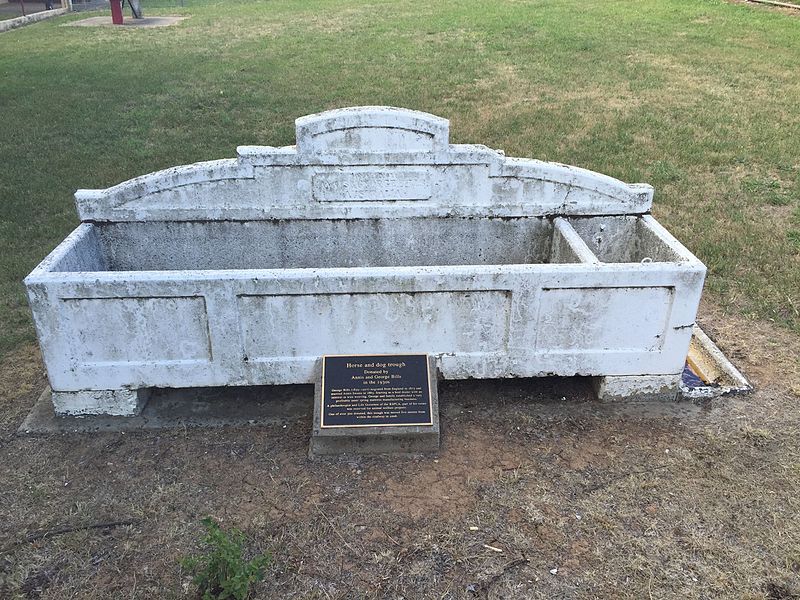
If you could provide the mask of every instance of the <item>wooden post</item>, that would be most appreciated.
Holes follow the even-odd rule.
[[[123,16],[121,4],[120,0],[110,0],[111,11],[112,15],[112,23],[116,25],[123,25]]]

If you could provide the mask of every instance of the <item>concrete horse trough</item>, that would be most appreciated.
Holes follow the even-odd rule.
[[[78,190],[75,200],[82,223],[25,280],[57,414],[133,415],[140,411],[150,389],[312,383],[323,354],[430,353],[441,376],[446,379],[592,375],[602,399],[634,395],[676,397],[705,276],[705,266],[650,216],[653,189],[574,167],[506,156],[485,146],[449,144],[449,121],[425,113],[384,107],[358,107],[307,116],[296,120],[296,147],[243,146],[237,157],[172,168],[140,177],[103,190]]]

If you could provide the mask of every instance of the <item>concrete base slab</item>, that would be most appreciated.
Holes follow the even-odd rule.
[[[67,26],[90,27],[105,26],[109,26],[131,28],[147,28],[162,27],[174,25],[187,18],[187,16],[159,16],[145,17],[141,19],[125,18],[123,24],[119,26],[113,24],[110,16],[96,16],[64,24]]]
[[[636,399],[643,400],[665,400],[672,401],[676,400],[680,391],[681,373],[673,375],[621,376],[594,377],[594,386],[597,398],[602,401],[612,401]]]
[[[321,401],[322,387],[320,381],[315,385],[314,402],[314,419],[309,451],[309,457],[337,454],[416,454],[436,452],[440,449],[440,425],[437,378],[435,367],[431,361],[429,386],[431,393],[431,405],[432,425],[420,426],[374,426],[321,428]]]
[[[311,423],[313,408],[313,389],[311,385],[274,386],[155,390],[141,414],[135,417],[111,417],[107,416],[59,417],[54,414],[50,389],[46,388],[18,430],[18,434],[43,435],[71,433],[122,432],[198,427],[205,428],[285,425],[302,421]],[[616,418],[620,417],[693,419],[708,413],[710,407],[726,405],[709,405],[710,400],[665,402],[643,401],[637,398],[625,398],[612,402],[599,402],[595,400],[590,378],[573,377],[563,378],[548,378],[443,381],[439,388],[442,416],[445,420],[478,410],[503,410],[504,404],[523,401],[530,403],[531,414],[559,418],[591,415],[597,417]]]
[[[139,416],[57,416],[54,411],[49,387],[43,391],[33,409],[17,431],[22,434],[41,434],[107,431],[130,431],[193,427],[208,427],[262,425],[274,425],[301,418],[310,418],[312,407],[312,389],[310,385],[227,388],[167,389],[153,390],[149,400]]]

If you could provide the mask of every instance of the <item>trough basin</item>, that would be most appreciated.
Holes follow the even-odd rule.
[[[25,280],[57,414],[137,414],[151,388],[313,383],[322,354],[429,353],[441,377],[449,379],[583,375],[595,377],[598,396],[608,399],[636,394],[670,398],[677,394],[705,275],[705,266],[651,216],[652,188],[565,165],[510,157],[480,145],[449,145],[447,121],[426,113],[383,107],[357,107],[298,118],[296,147],[240,147],[236,158],[167,169],[102,190],[78,190],[76,200],[81,223]]]

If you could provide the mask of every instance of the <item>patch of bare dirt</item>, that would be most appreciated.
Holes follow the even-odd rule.
[[[597,405],[586,381],[558,379],[443,383],[440,392],[444,441],[439,455],[422,457],[342,457],[311,461],[306,455],[311,422],[306,417],[282,425],[220,429],[57,435],[42,437],[19,436],[14,432],[45,382],[36,350],[28,347],[3,360],[0,431],[0,598],[193,598],[190,584],[177,559],[197,550],[202,531],[199,520],[207,515],[246,531],[249,553],[270,551],[274,558],[266,580],[255,589],[256,598],[710,598],[791,598],[800,595],[800,419],[797,390],[798,337],[768,323],[723,314],[714,304],[703,302],[700,323],[758,386],[754,395],[719,400],[701,407],[689,404],[641,406]]]
[[[46,380],[39,350],[36,345],[25,345],[15,352],[7,354],[0,359],[0,427],[11,428],[19,424],[21,418],[25,416],[45,386]]]
[[[498,432],[487,431],[484,427],[474,425],[464,429],[458,439],[450,439],[437,459],[425,465],[424,469],[403,470],[380,477],[374,491],[369,495],[378,503],[395,513],[415,519],[436,515],[445,517],[462,514],[472,509],[480,498],[480,485],[493,481],[502,473],[521,468],[529,464],[528,455],[523,445],[497,445]]]

